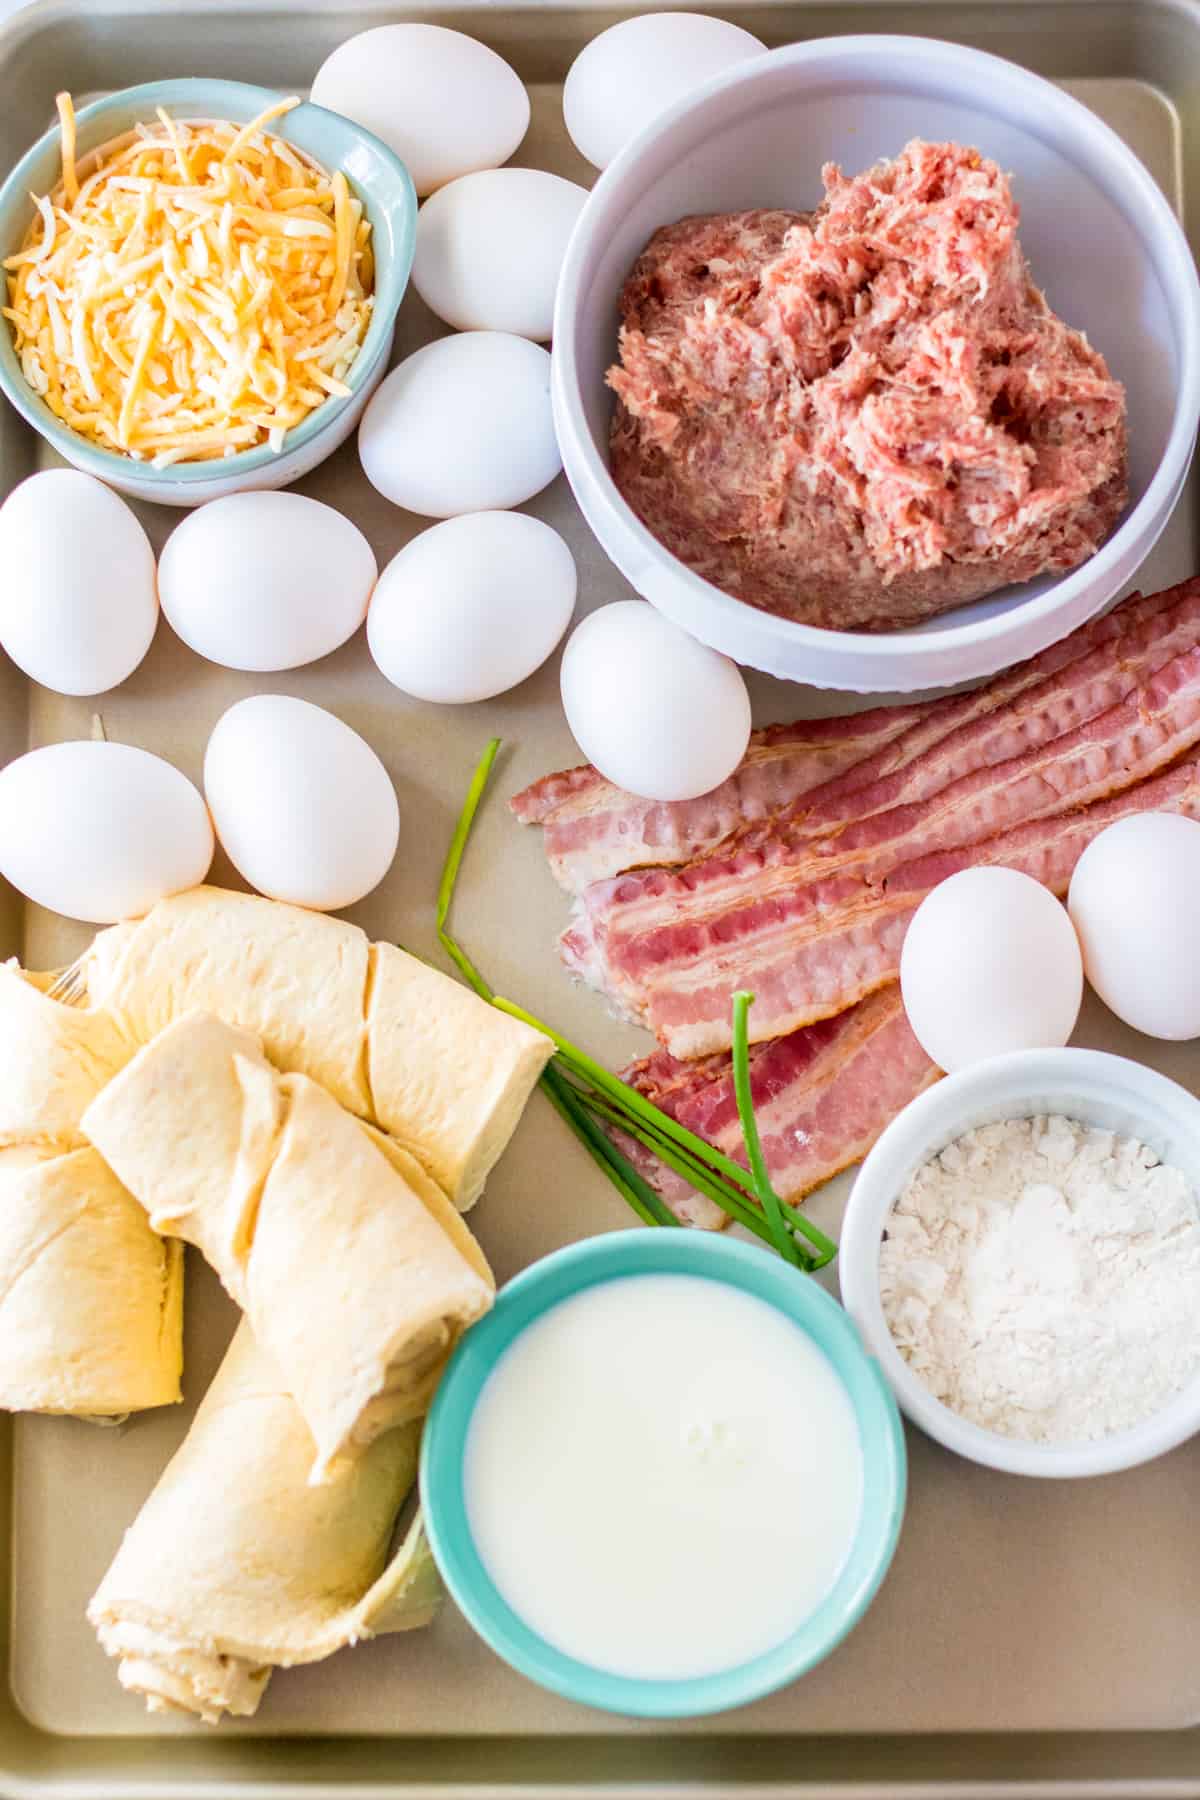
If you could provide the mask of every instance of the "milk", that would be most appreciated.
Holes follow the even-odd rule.
[[[513,1341],[481,1389],[466,1442],[464,1480],[468,1517],[479,1553],[500,1593],[535,1632],[572,1657],[622,1676],[673,1680],[732,1668],[777,1645],[814,1612],[842,1569],[855,1535],[862,1502],[862,1454],[853,1407],[830,1363],[800,1328],[767,1303],[740,1289],[699,1276],[655,1274],[620,1278],[585,1289],[551,1309]]]

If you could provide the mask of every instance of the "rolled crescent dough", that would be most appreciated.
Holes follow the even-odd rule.
[[[17,1146],[0,1150],[0,1408],[101,1418],[179,1402],[182,1356],[183,1246],[165,1242],[149,1225],[145,1212],[91,1147],[58,1154],[43,1146]]]
[[[105,1651],[119,1660],[119,1678],[126,1688],[145,1696],[150,1711],[182,1710],[216,1723],[225,1712],[246,1717],[256,1710],[273,1668],[316,1661],[372,1635],[424,1626],[435,1614],[441,1590],[418,1517],[389,1561],[389,1547],[401,1507],[416,1479],[420,1427],[416,1423],[390,1431],[320,1487],[307,1482],[314,1444],[276,1366],[243,1320],[184,1441],[128,1531],[87,1612]]]
[[[461,1211],[471,1207],[505,1147],[554,1045],[543,1034],[499,1012],[456,981],[392,946],[371,946],[363,932],[343,921],[251,895],[203,886],[160,902],[144,919],[99,933],[82,964],[92,1005],[107,1010],[131,1039],[144,1045],[180,1015],[200,1008],[256,1035],[276,1068],[309,1076],[351,1111],[379,1126],[411,1151]]]
[[[64,1148],[84,1144],[79,1122],[92,1097],[127,1063],[138,1048],[104,1011],[79,1008],[51,1000],[43,987],[52,978],[29,975],[11,961],[0,965],[0,1145],[41,1142]]]
[[[281,1368],[316,1444],[313,1480],[325,1480],[339,1459],[357,1454],[382,1432],[424,1414],[447,1357],[465,1328],[491,1306],[495,1286],[485,1258],[458,1213],[408,1153],[341,1108],[325,1089],[301,1075],[280,1076],[263,1055],[256,1039],[200,1012],[170,1025],[103,1090],[83,1117],[87,1136],[147,1210],[154,1229],[197,1245],[246,1314],[259,1341]]]
[[[90,1101],[128,1060],[136,1048],[103,1013],[62,1005],[48,998],[41,981],[11,963],[0,966],[0,1408],[102,1418],[179,1401],[182,1360],[183,1253],[180,1243],[164,1244],[141,1208],[87,1142],[80,1119]]]

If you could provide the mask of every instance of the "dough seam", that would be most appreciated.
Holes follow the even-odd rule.
[[[377,947],[374,941],[368,939],[368,947],[360,1010],[360,1034],[358,1064],[357,1070],[363,1090],[367,1098],[367,1111],[364,1117],[369,1124],[378,1118],[371,1069],[370,1038],[370,1015],[376,983],[378,962]]]
[[[271,1099],[275,1109],[273,1129],[269,1140],[255,1145],[258,1166],[253,1168],[237,1206],[236,1229],[231,1237],[229,1249],[241,1275],[242,1294],[233,1296],[245,1311],[247,1307],[250,1269],[267,1182],[279,1156],[293,1108],[292,1091],[273,1063]],[[247,1057],[234,1053],[233,1064],[244,1101],[243,1120],[251,1103],[251,1091],[260,1072]],[[245,1128],[233,1172],[232,1191],[236,1194],[246,1173],[247,1147]]]
[[[90,1202],[85,1199],[78,1203],[69,1218],[60,1221],[50,1233],[39,1241],[29,1252],[18,1267],[4,1272],[4,1283],[0,1291],[0,1310],[6,1305],[23,1278],[33,1270],[51,1247],[70,1231],[74,1229],[90,1210]]]
[[[164,1350],[168,1338],[174,1329],[171,1320],[172,1300],[181,1294],[185,1263],[185,1246],[182,1241],[161,1237],[162,1252],[158,1339],[160,1353]]]
[[[0,1134],[0,1150],[23,1148],[45,1150],[50,1153],[46,1160],[87,1147],[89,1141],[80,1133],[10,1132]]]

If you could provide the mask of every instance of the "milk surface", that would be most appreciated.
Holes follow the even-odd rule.
[[[658,1274],[620,1278],[588,1288],[552,1308],[518,1337],[496,1364],[481,1393],[468,1435],[464,1476],[468,1516],[479,1552],[501,1594],[530,1627],[559,1649],[587,1663],[627,1677],[682,1679],[729,1669],[773,1647],[800,1625],[826,1596],[852,1547],[862,1502],[862,1452],[852,1405],[830,1362],[803,1331],[769,1304],[737,1288],[702,1277]]]

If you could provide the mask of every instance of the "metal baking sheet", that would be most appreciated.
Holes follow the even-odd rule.
[[[119,1688],[82,1612],[125,1528],[181,1435],[232,1330],[233,1311],[196,1258],[188,1271],[187,1407],[140,1416],[116,1434],[72,1422],[24,1417],[0,1424],[0,1533],[10,1548],[11,1590],[2,1617],[9,1680],[0,1685],[0,1791],[2,1795],[403,1794],[730,1793],[744,1785],[774,1795],[1003,1792],[1200,1793],[1200,1439],[1145,1469],[1086,1483],[1030,1483],[974,1468],[910,1432],[911,1501],[897,1562],[868,1618],[826,1664],[783,1694],[725,1717],[671,1727],[606,1718],[545,1695],[500,1665],[449,1607],[432,1632],[383,1641],[275,1678],[256,1720],[219,1729],[151,1719]],[[88,734],[98,705],[109,735],[166,755],[196,778],[208,730],[233,699],[269,688],[330,706],[377,746],[398,786],[404,822],[400,854],[388,883],[351,915],[370,932],[434,953],[433,898],[440,858],[473,762],[489,734],[503,736],[506,751],[461,884],[457,928],[495,984],[615,1062],[644,1042],[565,978],[552,947],[565,907],[542,862],[537,835],[511,824],[501,800],[538,774],[576,759],[559,709],[554,662],[513,694],[481,707],[435,709],[401,697],[376,674],[361,638],[313,667],[266,680],[224,672],[191,656],[164,626],[145,665],[100,703],[53,697],[0,667],[0,760],[36,744]],[[534,124],[515,161],[590,179],[561,130],[560,83],[573,55],[620,11],[537,6],[402,10],[383,5],[44,0],[0,32],[0,165],[7,167],[44,126],[58,87],[79,93],[177,74],[227,75],[300,89],[336,42],[374,22],[418,15],[470,30],[509,58],[533,90]],[[1013,57],[1067,85],[1129,139],[1196,234],[1200,233],[1200,7],[1192,0],[992,0],[987,6],[922,3],[813,5],[786,0],[735,9],[770,45],[852,29],[951,37]],[[472,1220],[502,1279],[562,1242],[628,1223],[622,1206],[538,1096]],[[384,562],[423,524],[382,502],[361,477],[352,443],[299,486],[351,514]],[[37,967],[67,960],[87,935],[0,892],[0,950]],[[561,479],[527,508],[567,534],[579,560],[584,610],[629,592],[588,534]],[[1091,1003],[1080,1041],[1137,1055],[1200,1087],[1200,1052],[1137,1040]],[[1198,568],[1196,493],[1192,487],[1140,582],[1162,586]],[[851,701],[751,676],[758,722],[850,707]],[[37,443],[8,408],[0,414],[0,494],[39,464]],[[441,330],[410,293],[401,315],[397,358]],[[847,1178],[817,1196],[814,1215],[836,1226]],[[156,546],[179,515],[141,509]]]

